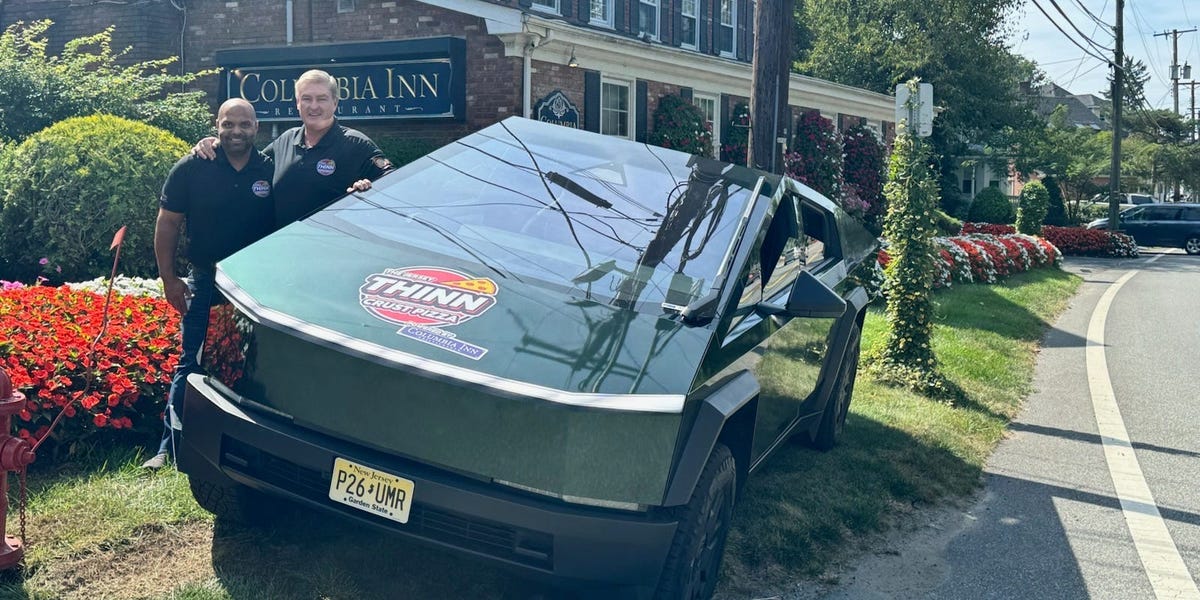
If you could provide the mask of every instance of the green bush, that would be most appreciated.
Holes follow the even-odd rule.
[[[30,280],[44,273],[52,282],[89,279],[110,273],[112,256],[108,248],[115,232],[122,226],[128,226],[122,256],[123,274],[153,278],[157,274],[152,243],[159,193],[168,170],[190,148],[188,144],[161,129],[119,117],[98,115],[67,119],[27,138],[12,153],[11,162],[22,167],[1,172],[5,194],[0,212],[0,255],[7,260],[10,278]]]
[[[729,121],[725,124],[722,139],[721,155],[720,160],[734,164],[745,166],[748,158],[749,126],[750,111],[746,103],[738,102],[733,107]]]
[[[972,202],[968,214],[968,221],[973,222],[1008,224],[1014,223],[1015,218],[1014,209],[1008,198],[997,188],[989,186],[978,192]]]
[[[650,144],[707,157],[712,156],[712,133],[709,129],[704,115],[700,108],[676,94],[661,97],[653,114],[653,129],[649,137]]]
[[[1019,204],[1016,217],[1016,225],[1018,232],[1030,235],[1039,235],[1048,211],[1049,201],[1049,192],[1043,183],[1039,181],[1031,181],[1023,187],[1019,197]]]
[[[1044,225],[1066,226],[1067,220],[1067,215],[1061,188],[1059,182],[1053,176],[1048,176],[1043,179],[1043,183],[1047,189],[1049,201],[1046,218],[1044,220]]]
[[[125,51],[113,52],[111,45],[113,28],[66,42],[59,56],[48,55],[46,31],[53,25],[49,19],[27,23],[18,22],[6,28],[0,36],[0,108],[0,137],[20,141],[29,135],[63,119],[100,113],[118,115],[162,127],[185,139],[199,139],[211,129],[211,115],[201,92],[175,92],[181,87],[215,71],[174,75],[167,70],[177,59],[173,57],[130,64]]]
[[[963,227],[963,222],[959,220],[939,209],[934,209],[934,225],[939,235],[944,236],[954,236],[959,235]]]

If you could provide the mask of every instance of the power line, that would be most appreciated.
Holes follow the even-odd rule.
[[[1112,52],[1113,49],[1105,47],[1094,41],[1087,35],[1082,32],[1074,23],[1063,10],[1056,0],[1049,0],[1050,2],[1067,23],[1086,41],[1095,49],[1102,52]]]
[[[1074,0],[1075,4],[1095,23],[1097,27],[1104,27],[1106,30],[1112,27],[1093,13],[1079,0]],[[1101,10],[1102,13],[1107,8],[1107,0]]]
[[[1032,0],[1032,2],[1054,27],[1069,41],[1089,56],[1096,59],[1109,64],[1116,68],[1121,68],[1112,61],[1095,53],[1082,45],[1067,33],[1049,14],[1041,5],[1037,0]]]
[[[1096,23],[1093,28],[1092,35],[1093,37],[1102,26],[1107,29],[1109,25],[1088,12],[1089,16],[1092,16]],[[1079,75],[1079,72],[1083,65],[1086,57],[1081,57],[1072,74],[1072,84]],[[1107,8],[1108,0],[1105,0],[1101,10],[1102,14]],[[1074,0],[1078,3],[1082,6],[1080,0]],[[1086,7],[1082,7],[1086,10]]]

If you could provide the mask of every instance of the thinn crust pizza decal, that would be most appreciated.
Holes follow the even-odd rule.
[[[457,325],[481,315],[495,304],[498,287],[490,278],[479,278],[445,268],[422,266],[386,269],[381,273],[368,274],[359,290],[359,303],[366,311],[379,319],[402,326],[397,334],[476,360],[484,356],[488,349],[457,339],[457,335],[441,328]]]

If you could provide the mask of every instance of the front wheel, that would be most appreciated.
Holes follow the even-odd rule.
[[[1192,235],[1185,241],[1184,248],[1187,253],[1191,255],[1200,254],[1200,235]]]
[[[707,600],[714,595],[730,523],[736,486],[736,462],[728,448],[719,442],[714,448],[688,503],[682,510],[682,516],[664,567],[655,596],[656,600]]]
[[[214,515],[218,520],[242,526],[259,527],[271,524],[280,515],[283,502],[277,499],[240,484],[224,485],[189,477],[189,484],[194,498],[201,507]]]
[[[832,396],[827,403],[818,429],[812,441],[812,446],[821,451],[827,451],[835,447],[841,437],[851,401],[860,357],[861,331],[858,324],[854,324],[851,330],[844,359],[839,369],[838,380]]]

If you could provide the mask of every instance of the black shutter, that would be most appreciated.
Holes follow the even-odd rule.
[[[589,23],[591,11],[590,0],[577,0],[578,12],[578,21],[583,24]],[[573,0],[564,0],[564,2],[569,2]]]
[[[584,129],[593,132],[600,132],[600,101],[601,75],[599,71],[587,70],[584,73]]]
[[[748,43],[752,26],[748,24],[753,22],[753,17],[750,0],[734,0],[738,3],[737,10],[737,21],[735,25],[736,33],[736,42],[734,50],[734,54],[738,60],[749,61],[751,56],[747,49],[751,47]]]
[[[626,15],[630,0],[613,0],[613,13],[614,27],[616,31],[621,32],[631,31],[631,28],[626,26]]]
[[[518,5],[522,8],[526,9],[531,8],[532,4],[532,0],[518,0]]]
[[[646,81],[638,79],[635,85],[636,94],[635,115],[635,140],[643,143],[647,142],[648,102],[648,86]]]
[[[714,128],[720,127],[722,132],[722,140],[725,141],[729,139],[730,128],[729,124],[731,107],[731,95],[722,93],[720,96],[716,112]]]
[[[711,19],[710,27],[711,29],[711,54],[716,55],[720,55],[720,41],[721,37],[720,24],[720,4],[721,0],[712,0]]]
[[[572,14],[573,7],[572,0],[560,0],[559,5],[560,13],[564,18],[569,20]]]
[[[669,13],[669,17],[671,22],[671,34],[669,40],[664,40],[672,46],[679,47],[682,42],[682,0],[669,0],[671,9]]]
[[[705,6],[706,0],[698,0],[697,10],[698,14],[697,26],[698,30],[698,51],[702,53],[710,52],[710,45],[712,37],[712,27],[711,10],[706,10]],[[712,8],[710,3],[709,9]]]
[[[693,97],[693,88],[687,87],[681,87],[679,95],[685,100],[692,103]]]

